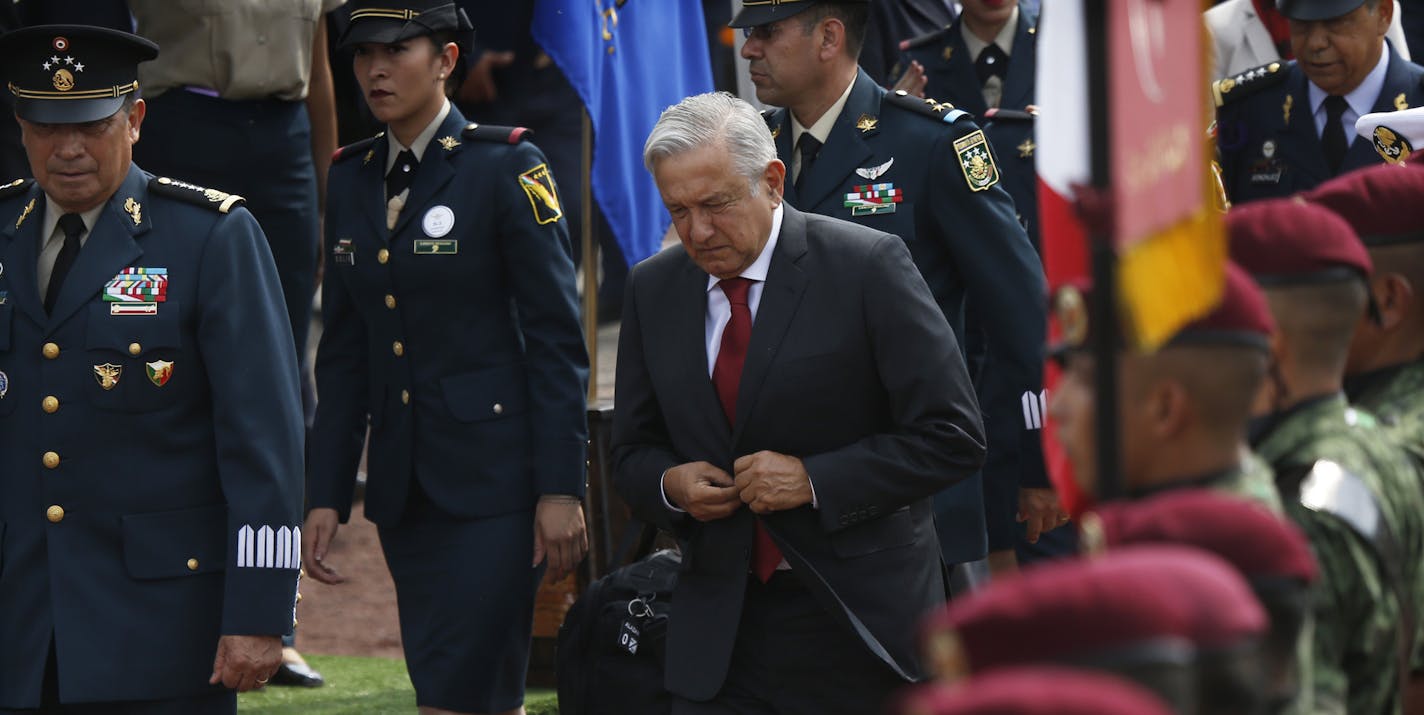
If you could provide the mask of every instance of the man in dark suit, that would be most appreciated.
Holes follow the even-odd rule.
[[[977,475],[936,498],[936,521],[945,555],[952,564],[979,560],[988,552],[1014,548],[1013,518],[1020,486],[1046,486],[1039,434],[1046,296],[1041,265],[1002,185],[994,154],[972,117],[951,106],[884,91],[856,65],[866,21],[867,3],[850,0],[783,0],[778,3],[747,4],[731,23],[748,34],[742,51],[761,102],[787,108],[766,113],[780,159],[788,168],[786,202],[802,210],[845,219],[902,237],[942,311],[964,345],[984,410],[990,450],[982,479]],[[987,319],[982,346],[963,332],[965,301]],[[1060,523],[1058,508],[1049,500],[1027,516],[1045,529]]]
[[[919,617],[945,599],[946,583],[931,513],[930,496],[977,471],[985,453],[978,409],[956,341],[902,242],[893,235],[798,211],[781,200],[785,170],[758,115],[741,100],[722,94],[693,96],[663,113],[644,152],[683,245],[642,262],[631,275],[620,338],[613,448],[616,486],[640,517],[678,535],[685,563],[674,597],[678,610],[668,630],[666,687],[677,697],[674,713],[865,713],[878,711],[889,692],[924,675],[913,639]]]
[[[1376,0],[1282,0],[1280,11],[1290,19],[1291,46],[1296,61],[1274,62],[1213,83],[1212,94],[1217,104],[1218,141],[1225,188],[1232,202],[1293,195],[1346,171],[1382,162],[1369,141],[1355,141],[1354,122],[1365,113],[1400,110],[1424,103],[1424,68],[1402,59],[1384,38],[1394,12],[1393,3]]]
[[[273,261],[262,232],[237,196],[145,173],[130,160],[147,107],[135,97],[138,63],[156,56],[156,45],[133,35],[94,27],[53,25],[19,30],[0,37],[0,56],[35,180],[12,182],[0,191],[0,586],[0,713],[103,713],[107,715],[204,715],[236,712],[235,693],[265,684],[281,662],[280,637],[292,630],[300,556],[302,428],[295,350]]]

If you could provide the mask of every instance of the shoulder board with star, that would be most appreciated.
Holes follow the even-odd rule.
[[[354,156],[359,156],[366,152],[370,151],[373,144],[377,139],[384,135],[384,131],[371,137],[366,138],[338,148],[333,154],[331,158],[332,164]]]
[[[245,200],[242,196],[200,186],[167,177],[156,177],[150,180],[148,189],[152,193],[205,207],[223,214],[229,213],[233,207],[243,204]]]
[[[4,199],[27,192],[34,181],[33,179],[17,179],[8,183],[0,184],[0,200]]]
[[[966,118],[973,118],[970,113],[957,109],[949,102],[939,102],[931,98],[920,99],[907,93],[903,90],[898,90],[885,95],[884,102],[908,111],[940,121],[951,124]]]
[[[463,129],[462,136],[466,139],[515,145],[532,138],[533,132],[527,128],[470,123]]]
[[[1211,94],[1216,106],[1221,107],[1248,97],[1277,84],[1286,78],[1288,64],[1281,61],[1275,61],[1213,82],[1211,86]]]
[[[953,26],[949,25],[942,28],[920,36],[905,40],[902,40],[899,44],[900,51],[910,51],[939,41],[946,35]]]

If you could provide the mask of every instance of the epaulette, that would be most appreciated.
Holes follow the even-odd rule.
[[[0,199],[4,199],[16,195],[27,192],[34,181],[33,179],[18,179],[0,186]]]
[[[331,161],[335,163],[349,157],[359,155],[364,151],[369,151],[372,144],[385,133],[381,132],[373,136],[366,138],[345,146],[340,147],[332,154]]]
[[[512,144],[518,144],[532,137],[533,132],[527,128],[470,123],[466,125],[462,133],[465,138],[472,140]]]
[[[920,99],[911,95],[904,90],[897,90],[886,95],[885,101],[902,109],[948,123],[953,123],[967,117],[973,118],[969,113],[955,108],[952,104],[945,102],[941,103],[931,98]]]
[[[149,192],[210,208],[224,214],[229,213],[233,207],[245,202],[244,198],[238,195],[203,187],[166,177],[156,177],[149,181]]]
[[[982,115],[985,120],[994,121],[1020,121],[1033,122],[1037,115],[1037,109],[1031,106],[1025,110],[1017,110],[997,108],[990,108]]]
[[[942,28],[914,38],[903,40],[899,43],[899,47],[900,51],[907,51],[919,48],[932,43],[940,39],[951,29],[952,25],[948,25]]]
[[[1211,93],[1216,106],[1220,107],[1252,95],[1277,84],[1286,78],[1288,73],[1283,71],[1287,66],[1281,62],[1276,61],[1212,82]]]
[[[776,110],[772,109],[763,109],[760,113],[764,121],[771,127],[776,120]]]

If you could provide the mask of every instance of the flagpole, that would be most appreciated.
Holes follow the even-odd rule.
[[[1095,358],[1097,494],[1102,502],[1117,498],[1123,493],[1118,406],[1118,348],[1121,343],[1119,318],[1117,313],[1116,254],[1111,233],[1111,187],[1109,146],[1110,136],[1108,94],[1109,76],[1107,0],[1085,0],[1087,66],[1099,74],[1089,80],[1090,144],[1090,177],[1096,207],[1101,213],[1088,222],[1090,253],[1094,299],[1090,301],[1091,348]]]
[[[582,186],[580,199],[582,208],[581,233],[581,262],[583,277],[582,307],[586,347],[588,355],[589,375],[586,399],[589,406],[596,404],[598,392],[598,308],[597,303],[598,281],[598,264],[593,235],[593,227],[596,220],[591,190],[592,183],[591,168],[593,130],[590,116],[586,107],[581,110],[581,171]]]

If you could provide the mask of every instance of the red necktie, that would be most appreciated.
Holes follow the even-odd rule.
[[[736,277],[720,280],[718,285],[730,303],[731,317],[724,329],[712,375],[712,379],[729,424],[735,426],[738,389],[752,330],[752,320],[748,298],[752,281],[746,278]],[[765,529],[761,520],[755,520],[755,535],[752,558],[754,574],[763,582],[768,581],[784,557]]]

